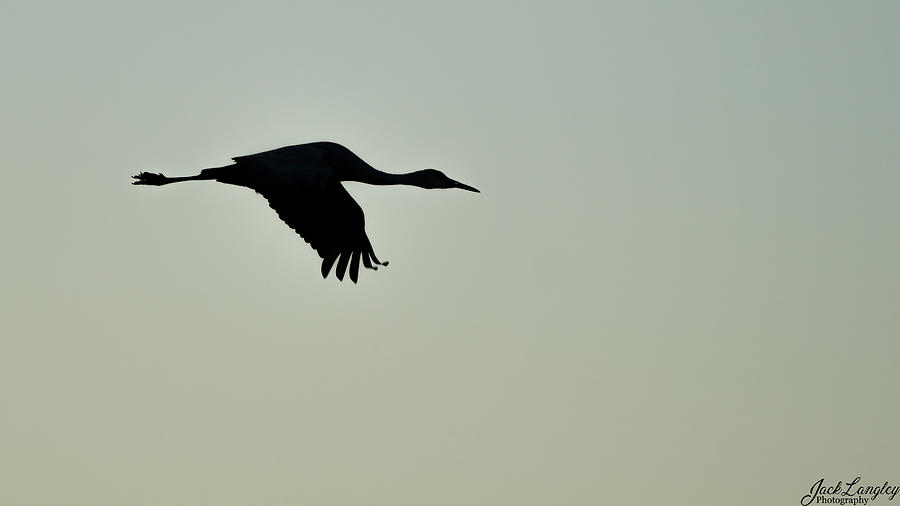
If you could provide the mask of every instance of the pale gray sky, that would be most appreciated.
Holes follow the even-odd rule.
[[[391,506],[654,504],[796,504],[816,480],[899,481],[897,458],[900,255],[900,99],[900,5],[895,2],[521,2],[100,2],[6,2],[0,21],[0,80],[2,275],[0,334],[0,504],[41,506],[242,505]],[[396,173],[432,166],[484,193],[347,185],[365,210],[369,236],[388,269],[363,272],[358,286],[320,277],[318,256],[250,190],[203,182],[153,188],[129,186],[130,176],[144,169],[184,176],[236,156],[317,139],[341,142],[378,168]]]

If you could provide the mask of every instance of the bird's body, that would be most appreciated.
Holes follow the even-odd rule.
[[[337,261],[336,276],[342,281],[348,266],[351,280],[357,282],[360,259],[366,268],[377,269],[376,265],[388,265],[377,259],[365,231],[363,211],[342,185],[341,181],[354,181],[378,185],[405,184],[428,188],[459,188],[477,192],[475,188],[454,181],[438,171],[430,169],[404,174],[391,174],[376,170],[345,147],[332,142],[317,142],[284,147],[256,154],[233,158],[234,164],[222,167],[205,169],[195,176],[169,178],[163,175],[144,172],[134,176],[138,185],[160,185],[191,180],[211,180],[250,188],[263,195],[282,220],[306,240],[319,254],[322,259],[321,274],[325,277]]]

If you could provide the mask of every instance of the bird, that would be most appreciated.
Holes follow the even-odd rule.
[[[271,207],[285,223],[304,239],[321,256],[321,277],[326,278],[336,262],[335,275],[342,282],[349,265],[349,278],[357,284],[360,260],[365,268],[377,270],[379,266],[387,266],[388,262],[378,260],[365,230],[365,222],[363,210],[342,185],[342,181],[353,181],[376,185],[410,185],[428,189],[443,188],[456,188],[479,193],[478,189],[454,180],[434,168],[399,174],[386,173],[372,167],[349,149],[335,142],[323,141],[287,146],[250,155],[233,157],[231,165],[202,169],[198,175],[183,177],[168,177],[160,173],[142,172],[132,177],[134,185],[160,186],[183,181],[208,180],[250,188],[265,198]]]

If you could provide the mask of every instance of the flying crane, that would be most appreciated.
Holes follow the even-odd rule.
[[[196,180],[213,180],[223,183],[247,187],[262,195],[283,221],[300,235],[322,257],[321,274],[325,279],[336,261],[335,275],[342,281],[349,265],[350,280],[357,283],[360,259],[365,268],[376,270],[378,265],[386,266],[388,262],[379,261],[365,232],[364,212],[342,185],[341,181],[355,181],[375,185],[410,185],[425,188],[458,188],[474,192],[480,190],[451,179],[438,170],[426,169],[404,174],[385,173],[372,167],[344,146],[331,142],[316,142],[284,147],[251,155],[235,157],[231,165],[204,169],[196,176],[170,177],[157,173],[142,172],[134,176],[133,184],[160,186],[177,182]]]

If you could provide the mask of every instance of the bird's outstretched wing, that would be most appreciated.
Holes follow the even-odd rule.
[[[339,182],[333,180],[324,184],[318,183],[311,185],[283,185],[253,188],[265,197],[281,219],[317,251],[322,259],[321,273],[323,277],[327,276],[336,261],[335,275],[342,281],[349,264],[349,278],[356,284],[358,277],[360,259],[366,268],[377,269],[376,265],[388,265],[377,260],[364,228],[364,212]]]
[[[261,153],[233,158],[235,165],[214,169],[217,181],[248,187],[263,195],[282,220],[304,238],[323,258],[321,272],[326,278],[336,261],[335,275],[342,281],[348,266],[351,280],[357,283],[360,259],[366,268],[377,269],[376,265],[388,265],[377,260],[364,228],[365,221],[363,211],[337,179],[329,156],[349,150],[333,143],[319,142],[281,148]]]

